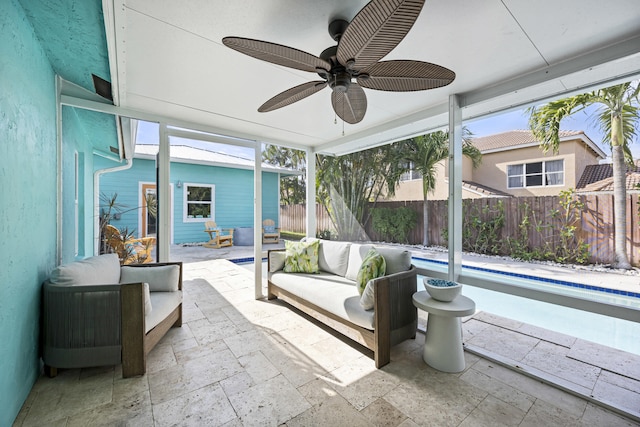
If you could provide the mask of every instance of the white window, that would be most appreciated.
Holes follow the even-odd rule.
[[[203,222],[215,219],[215,186],[208,184],[194,184],[184,183],[184,191],[183,218],[184,222]]]
[[[533,162],[524,164],[508,165],[507,172],[508,188],[518,188],[548,186],[559,186],[564,184],[564,160],[560,160]]]
[[[402,174],[400,178],[400,181],[407,181],[421,179],[422,177],[421,173],[417,170],[415,169],[415,165],[413,161],[412,161],[407,165],[406,165],[410,170]]]

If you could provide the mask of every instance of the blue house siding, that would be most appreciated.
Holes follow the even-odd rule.
[[[0,194],[0,228],[3,243],[0,247],[0,256],[3,266],[0,273],[0,357],[2,364],[0,371],[0,426],[11,426],[40,372],[38,346],[41,284],[56,264],[56,98],[54,73],[22,9],[15,0],[0,2],[0,109],[0,158],[1,164],[0,173],[3,190]]]
[[[252,170],[172,162],[170,180],[172,184],[173,198],[173,242],[177,244],[207,241],[207,236],[204,232],[204,219],[200,222],[184,221],[184,203],[188,184],[205,184],[214,186],[214,219],[221,228],[253,227],[254,199],[253,195],[254,179]],[[129,232],[134,231],[136,236],[141,236],[140,224],[141,206],[140,199],[141,183],[155,183],[155,161],[135,158],[130,169],[102,175],[100,181],[100,193],[107,196],[117,194],[117,202],[124,206],[124,211],[119,220],[113,220],[112,224],[120,229],[126,228]],[[263,172],[263,204],[262,217],[277,220],[279,211],[278,200],[278,173]],[[96,168],[112,167],[118,164],[98,157],[95,164]],[[182,188],[177,187],[177,181],[183,183]]]

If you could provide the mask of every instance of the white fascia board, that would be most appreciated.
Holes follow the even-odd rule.
[[[190,164],[207,166],[211,166],[234,169],[250,170],[253,171],[255,167],[246,165],[235,165],[227,163],[207,161],[195,159],[171,158],[171,162],[174,163]],[[262,164],[262,170],[266,172],[275,173],[279,173],[283,175],[302,175],[302,172],[283,168],[274,167],[266,164]],[[137,159],[150,160],[155,161],[156,155],[136,153],[133,158]]]

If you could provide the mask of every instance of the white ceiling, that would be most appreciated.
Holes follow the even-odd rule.
[[[351,20],[367,0],[195,0],[187,2],[171,0],[103,0],[116,105],[173,120],[177,123],[232,136],[296,147],[313,147],[316,151],[340,154],[424,132],[447,124],[449,96],[459,94],[464,118],[471,118],[519,106],[568,92],[640,76],[640,9],[636,0],[454,0],[428,0],[409,35],[385,59],[411,59],[436,63],[457,72],[456,80],[449,86],[429,91],[397,93],[365,89],[368,100],[368,110],[362,122],[352,125],[335,122],[328,88],[299,102],[269,113],[258,113],[257,108],[265,101],[281,91],[308,81],[320,79],[316,75],[263,62],[225,47],[220,40],[225,36],[241,36],[287,45],[316,55],[334,43],[327,31],[328,22],[335,16]]]

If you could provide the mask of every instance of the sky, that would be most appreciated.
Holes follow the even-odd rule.
[[[528,130],[528,115],[525,110],[519,110],[493,116],[483,119],[463,123],[476,137],[480,137],[513,130]],[[593,107],[582,112],[577,113],[564,119],[561,124],[561,130],[582,131],[609,156],[611,154],[609,146],[602,143],[603,139],[602,131],[594,124],[593,113],[597,110]],[[190,145],[246,158],[253,159],[253,149],[222,144],[205,143],[197,141],[191,141],[176,137],[171,143]],[[140,122],[138,129],[138,143],[158,144],[158,123]],[[630,147],[635,159],[640,157],[640,141],[635,140]]]

